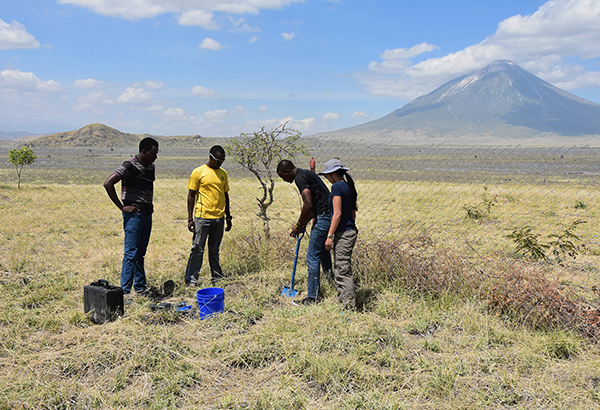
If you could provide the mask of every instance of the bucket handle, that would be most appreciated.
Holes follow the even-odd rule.
[[[214,299],[215,301],[215,297],[216,299],[218,295],[213,295],[213,297],[209,300],[204,302],[202,306],[205,306],[203,307],[207,306],[207,304],[211,303]]]

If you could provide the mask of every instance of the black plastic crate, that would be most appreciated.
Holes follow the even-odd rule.
[[[93,323],[101,324],[107,321],[113,321],[124,314],[124,300],[122,288],[110,285],[107,280],[101,279],[84,287],[84,309],[85,313],[91,312],[90,317]]]

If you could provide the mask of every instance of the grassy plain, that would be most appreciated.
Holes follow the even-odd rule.
[[[359,310],[344,311],[335,301],[335,285],[322,280],[323,304],[299,308],[278,295],[291,274],[295,241],[286,234],[301,207],[296,188],[281,182],[275,188],[276,201],[269,210],[273,238],[266,241],[254,209],[258,185],[252,178],[232,172],[231,194],[234,229],[226,234],[222,248],[226,312],[207,321],[167,311],[150,311],[148,299],[136,296],[121,320],[94,326],[83,313],[83,286],[102,277],[118,284],[122,251],[121,218],[100,185],[106,173],[40,169],[18,191],[15,184],[0,184],[0,409],[55,409],[119,408],[180,409],[349,409],[600,408],[600,350],[596,340],[559,320],[530,320],[543,308],[543,293],[513,305],[492,304],[484,295],[505,276],[529,271],[540,272],[563,292],[595,309],[600,301],[592,289],[600,277],[599,246],[595,231],[598,214],[598,189],[588,182],[523,180],[460,178],[377,178],[364,171],[356,173],[360,198],[358,220],[360,240],[355,253],[355,274],[358,284]],[[171,301],[195,302],[195,291],[183,288],[182,281],[191,239],[186,229],[185,190],[187,178],[174,169],[156,182],[154,226],[146,263],[149,281],[156,286],[171,278],[179,284]],[[516,254],[507,234],[517,226],[530,225],[543,241],[577,219],[588,221],[579,227],[582,247],[576,261],[533,263]],[[305,245],[303,240],[296,289],[306,290]],[[490,212],[477,219],[468,218],[465,205],[485,209],[490,202]],[[11,169],[1,169],[2,181],[11,181]],[[206,266],[201,273],[202,285],[210,286]],[[158,157],[165,168],[177,158]],[[533,283],[533,276],[515,284],[519,288]],[[519,289],[499,296],[523,296]]]

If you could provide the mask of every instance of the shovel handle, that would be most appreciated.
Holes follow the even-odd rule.
[[[293,289],[293,287],[298,258],[300,243],[304,235],[304,231],[299,235],[297,237],[297,242],[293,267],[290,289]]]

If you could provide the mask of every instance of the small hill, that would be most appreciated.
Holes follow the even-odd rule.
[[[24,144],[30,147],[108,147],[126,147],[137,146],[140,140],[144,137],[137,134],[124,133],[102,124],[96,123],[87,125],[77,130],[43,136]]]
[[[32,148],[41,147],[52,148],[95,147],[116,148],[137,147],[141,139],[148,137],[156,139],[159,143],[160,147],[192,147],[205,146],[211,143],[222,143],[220,139],[210,138],[205,138],[198,135],[166,136],[157,136],[149,134],[135,134],[125,133],[100,123],[89,124],[77,130],[48,135],[29,137],[25,137],[8,141],[7,143],[24,143],[24,145]]]

